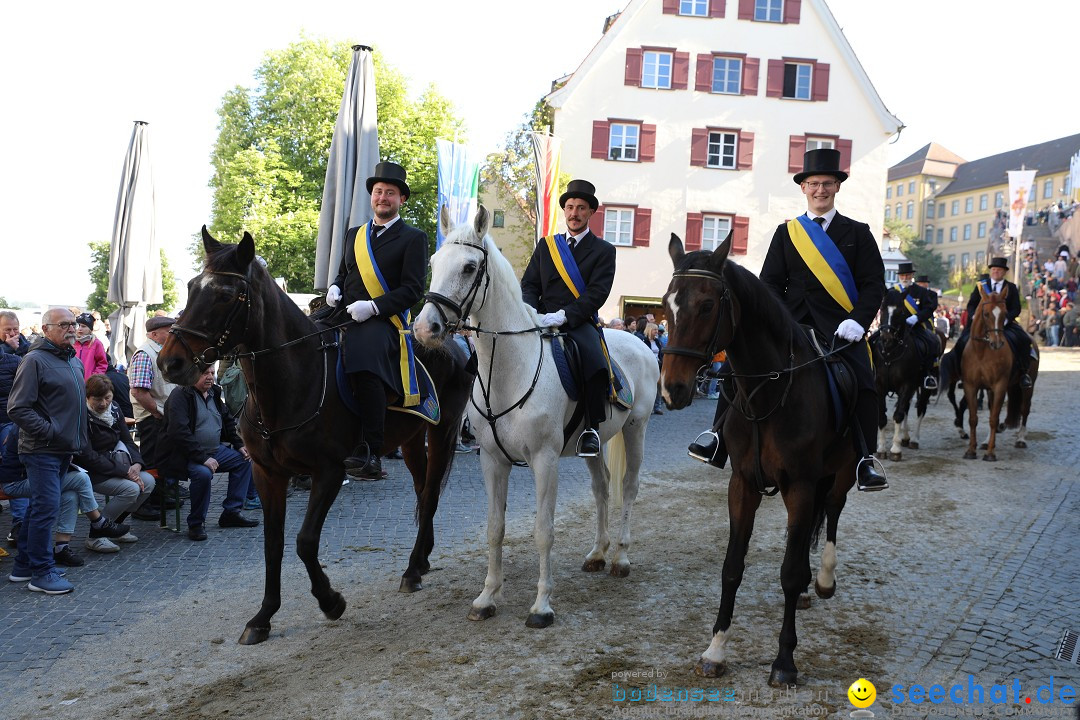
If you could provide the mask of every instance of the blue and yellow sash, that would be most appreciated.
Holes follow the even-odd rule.
[[[403,312],[390,316],[390,321],[398,329],[400,340],[400,369],[402,384],[402,403],[405,408],[419,405],[420,398],[415,366],[415,360],[410,328],[411,313],[408,309]],[[375,261],[372,251],[369,236],[369,225],[365,225],[357,232],[354,245],[355,258],[364,285],[370,297],[374,300],[390,290]]]
[[[830,295],[845,311],[850,312],[858,298],[858,294],[850,268],[835,244],[822,227],[803,214],[787,223],[788,233],[796,249],[810,270]]]
[[[918,315],[918,303],[911,295],[906,293],[904,286],[897,282],[893,287],[897,292],[904,293],[904,303],[906,307],[911,315]]]

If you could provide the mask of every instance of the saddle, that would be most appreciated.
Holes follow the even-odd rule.
[[[940,341],[935,331],[931,331],[927,330],[925,325],[916,324],[908,333],[919,356],[926,362],[932,361],[938,357],[940,349]],[[919,328],[925,331],[917,330]]]
[[[843,432],[849,425],[849,419],[853,411],[858,391],[858,387],[854,371],[846,360],[839,354],[827,355],[826,338],[809,325],[803,325],[804,332],[818,355],[824,359],[835,432]]]
[[[569,335],[558,333],[545,334],[550,340],[554,362],[558,370],[561,383],[569,398],[576,402],[583,396],[584,380],[580,356],[576,342]],[[612,373],[608,394],[609,402],[629,410],[633,404],[633,395],[626,381],[624,372],[615,359],[609,357]]]

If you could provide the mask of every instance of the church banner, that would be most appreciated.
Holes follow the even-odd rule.
[[[1021,170],[1017,171],[1008,171],[1009,185],[1009,224],[1008,229],[1009,235],[1015,239],[1019,239],[1022,234],[1026,212],[1031,200],[1030,195],[1036,174],[1036,170]]]
[[[532,132],[531,137],[534,154],[534,170],[536,185],[536,237],[538,242],[543,238],[555,233],[558,216],[558,182],[562,139],[546,133]]]
[[[450,218],[456,226],[470,222],[478,206],[478,189],[480,164],[471,158],[466,146],[437,138],[438,176],[438,213],[444,205],[449,208]],[[436,222],[437,232],[436,249],[440,248],[445,238],[442,233],[441,224]]]

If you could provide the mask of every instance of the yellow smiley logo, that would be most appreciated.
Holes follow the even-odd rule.
[[[860,709],[869,707],[875,702],[876,696],[876,689],[874,685],[864,678],[860,678],[851,685],[848,690],[848,698],[853,706]]]

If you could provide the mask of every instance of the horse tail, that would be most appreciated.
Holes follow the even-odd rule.
[[[1020,425],[1024,392],[1023,393],[1018,384],[1009,388],[1007,392],[1007,412],[1004,424],[1007,429],[1017,429]]]
[[[810,548],[816,551],[820,534],[826,518],[827,503],[828,497],[836,480],[834,475],[831,479],[827,478],[818,481],[815,488],[815,493],[812,523],[812,529],[810,539]]]
[[[609,481],[609,496],[614,507],[621,508],[623,503],[623,482],[627,468],[625,440],[621,429],[604,445],[605,457],[605,463],[608,469]]]

